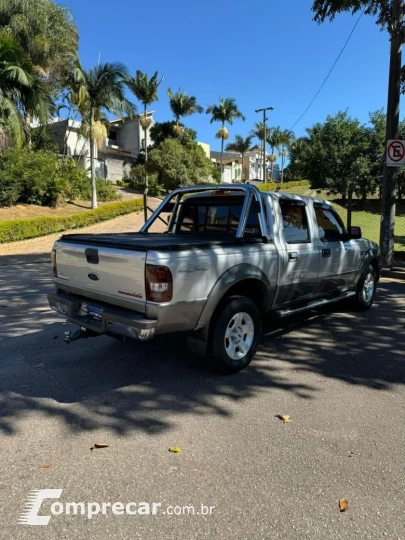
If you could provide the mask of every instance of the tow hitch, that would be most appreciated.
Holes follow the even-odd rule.
[[[66,344],[70,344],[71,342],[76,341],[80,339],[85,339],[98,336],[99,334],[91,330],[89,330],[85,328],[80,327],[72,333],[69,329],[69,331],[65,331],[65,338],[64,340]]]

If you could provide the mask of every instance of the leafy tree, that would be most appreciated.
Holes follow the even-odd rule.
[[[206,156],[202,148],[197,143],[191,142],[185,145],[181,144],[177,139],[171,138],[167,138],[155,149],[151,150],[146,167],[148,172],[157,174],[159,184],[163,185],[167,190],[182,186],[194,185],[206,182],[213,176],[213,164]]]
[[[392,27],[391,0],[314,0],[313,2],[312,9],[315,21],[321,23],[328,19],[333,20],[337,14],[348,11],[354,14],[364,9],[365,9],[365,14],[376,17],[376,23],[384,29],[388,28],[390,30]]]
[[[141,192],[143,192],[145,188],[145,177],[147,173],[145,163],[140,163],[142,164],[137,164],[132,167],[129,174],[125,179],[130,187]],[[148,196],[158,196],[160,193],[158,182],[158,176],[155,172],[154,174],[148,173]]]
[[[24,123],[24,114],[35,115],[45,125],[53,109],[52,97],[42,81],[38,78],[34,67],[31,61],[24,53],[22,48],[11,35],[3,31],[0,35],[0,127],[11,135],[16,145],[20,146],[27,140],[28,132]]]
[[[173,138],[174,134],[174,129],[177,125],[175,121],[171,121],[167,122],[157,122],[151,127],[150,131],[150,135],[155,147],[158,147],[162,142],[168,138]],[[177,139],[183,144],[196,141],[197,137],[197,132],[190,128],[186,128],[181,124],[178,125],[182,127],[181,135]]]
[[[89,180],[85,172],[78,168],[74,160],[70,158],[61,158],[51,151],[39,150],[34,151],[28,148],[16,149],[0,155],[0,206],[9,206],[18,202],[53,207],[67,199],[86,198],[86,190],[88,193]]]
[[[273,179],[273,175],[274,165],[276,159],[274,159],[275,155],[275,150],[279,150],[282,143],[282,133],[279,127],[269,128],[269,133],[267,137],[267,142],[271,149],[271,157],[272,155],[271,161],[271,180]]]
[[[236,134],[234,143],[229,143],[226,147],[226,151],[236,152],[241,154],[242,168],[243,172],[243,162],[245,155],[248,151],[253,150],[252,143],[253,136],[248,136],[244,138]]]
[[[211,115],[210,123],[217,122],[221,122],[221,127],[216,137],[221,139],[221,156],[220,160],[221,180],[222,182],[223,170],[223,158],[224,142],[229,136],[225,124],[228,123],[232,126],[234,119],[240,119],[245,120],[245,118],[238,108],[235,99],[231,98],[221,98],[220,96],[218,104],[212,105],[207,108],[206,113]]]
[[[72,89],[72,101],[77,104],[85,126],[88,126],[88,130],[90,146],[92,195],[92,208],[97,208],[97,197],[94,154],[97,131],[100,127],[100,122],[103,117],[103,110],[121,116],[127,116],[132,117],[136,110],[134,105],[125,98],[125,85],[128,78],[128,72],[126,66],[120,63],[105,63],[86,70],[76,63],[74,74],[70,78]]]
[[[204,108],[197,104],[196,96],[190,96],[184,92],[183,93],[180,89],[174,93],[172,91],[170,87],[167,91],[169,98],[170,107],[174,116],[176,124],[174,128],[174,133],[179,137],[182,133],[184,128],[180,123],[180,119],[183,117],[189,116],[197,113],[200,114],[204,112]]]
[[[153,121],[147,117],[147,107],[151,105],[153,102],[158,101],[158,88],[164,78],[162,76],[159,81],[159,76],[157,71],[149,78],[148,74],[137,69],[135,78],[131,77],[127,79],[127,84],[129,88],[138,100],[143,104],[144,112],[143,117],[140,118],[140,124],[144,130],[145,154],[145,162],[148,158],[148,151],[147,130]]]
[[[371,158],[372,150],[370,138],[370,131],[361,125],[359,121],[348,116],[347,112],[341,111],[334,116],[328,116],[323,124],[318,123],[308,130],[308,140],[304,147],[304,152],[301,157],[306,175],[311,183],[311,187],[317,189],[325,189],[334,194],[341,194],[344,200],[348,199],[348,223],[350,224],[352,194],[362,196],[375,190],[375,180],[371,174],[372,159]]]
[[[17,42],[35,67],[37,72],[45,79],[52,89],[60,89],[63,85],[64,78],[69,70],[72,60],[78,49],[78,34],[77,29],[73,22],[73,18],[69,10],[49,0],[1,0],[0,5],[0,27],[5,29]]]

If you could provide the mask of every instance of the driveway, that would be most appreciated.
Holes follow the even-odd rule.
[[[236,376],[220,377],[209,372],[201,359],[187,352],[182,336],[161,337],[146,343],[122,343],[104,337],[65,344],[62,337],[70,326],[48,309],[44,295],[51,289],[49,265],[0,266],[0,427],[2,431],[0,450],[0,527],[4,539],[36,538],[139,539],[145,540],[186,539],[243,540],[247,539],[320,540],[404,539],[405,377],[405,283],[394,280],[381,282],[375,306],[367,313],[315,312],[285,322],[281,327],[268,320],[268,332],[251,367]],[[32,489],[63,489],[55,509],[65,511],[67,502],[154,502],[162,505],[158,515],[93,515],[54,515],[47,526],[24,526],[16,524]],[[169,515],[169,508],[193,505],[198,515]],[[51,515],[52,498],[41,505],[41,515]],[[340,514],[337,501],[346,497],[349,510]],[[285,424],[274,416],[289,414],[292,422]],[[109,448],[89,450],[96,443],[107,443]],[[168,452],[169,447],[181,447],[181,453]],[[212,506],[212,516],[205,513]]]
[[[139,230],[144,223],[144,216],[143,211],[140,211],[125,215],[87,227],[72,230],[22,241],[0,244],[0,266],[11,264],[46,262],[50,260],[50,254],[54,243],[62,234],[77,233],[104,233],[135,232]],[[154,198],[149,198],[148,204],[155,208],[161,201]]]

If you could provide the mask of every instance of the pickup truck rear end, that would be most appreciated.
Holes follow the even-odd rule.
[[[203,354],[207,351],[216,368],[226,372],[234,372],[246,367],[255,354],[261,334],[261,318],[268,310],[283,316],[349,297],[361,307],[371,307],[379,275],[378,246],[359,237],[358,232],[347,233],[342,224],[335,225],[341,232],[340,243],[345,247],[340,252],[330,238],[320,238],[320,230],[338,218],[328,215],[334,210],[322,201],[294,196],[282,197],[278,194],[260,193],[253,185],[227,186],[203,186],[179,189],[171,193],[138,233],[89,235],[85,234],[66,235],[56,242],[52,253],[55,293],[48,295],[51,308],[65,316],[81,329],[75,336],[108,334],[112,336],[145,340],[162,333],[187,332],[192,347]],[[157,220],[165,220],[168,214],[167,230],[164,234],[149,232]],[[371,292],[368,301],[364,294],[366,279]]]

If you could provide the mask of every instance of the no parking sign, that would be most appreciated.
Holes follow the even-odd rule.
[[[387,166],[394,167],[405,166],[405,141],[401,140],[389,140],[387,144],[387,157],[386,162]]]

